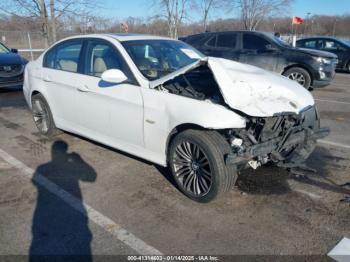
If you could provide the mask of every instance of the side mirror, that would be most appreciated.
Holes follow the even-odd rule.
[[[11,48],[13,49],[9,50],[13,53],[18,53],[18,50],[16,49]]]
[[[109,70],[105,70],[107,71],[103,72],[101,77],[103,81],[107,82],[112,83],[118,84],[123,82],[127,80],[128,79],[124,73],[121,70],[117,69],[111,69]]]

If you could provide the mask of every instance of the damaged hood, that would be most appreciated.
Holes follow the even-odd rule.
[[[221,58],[208,57],[198,61],[157,80],[151,82],[150,87],[152,88],[189,71],[206,62],[211,70],[219,87],[226,104],[230,107],[251,116],[262,117],[269,117],[283,113],[295,113],[297,114],[307,107],[314,105],[314,100],[310,92],[296,82],[290,80],[285,77],[248,65]]]
[[[256,67],[223,59],[210,57],[208,60],[208,65],[212,72],[220,88],[225,101],[231,108],[241,111],[251,116],[267,117],[286,112],[298,113],[307,107],[314,104],[314,100],[309,91],[297,83],[282,76],[260,69]]]

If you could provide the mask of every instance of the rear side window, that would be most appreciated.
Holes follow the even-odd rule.
[[[44,60],[44,67],[71,72],[78,72],[78,67],[81,49],[82,49],[82,41],[67,41],[55,47],[51,50],[46,53]]]
[[[317,48],[317,40],[308,40],[310,41],[306,41],[303,46],[303,47],[308,48]]]
[[[185,39],[185,43],[186,42],[190,44],[195,44],[204,39],[205,35],[193,35],[195,36],[190,36]]]
[[[243,49],[252,50],[260,50],[265,49],[267,45],[270,45],[270,43],[265,39],[259,36],[251,34],[244,34],[243,39]]]
[[[55,59],[56,53],[56,49],[54,48],[50,50],[45,54],[44,61],[44,62],[43,66],[46,67],[50,68],[54,68]]]
[[[214,36],[205,44],[212,47],[214,47],[216,46],[216,36]]]
[[[237,35],[236,34],[228,33],[226,34],[218,34],[217,37],[217,47],[235,48],[236,46]]]

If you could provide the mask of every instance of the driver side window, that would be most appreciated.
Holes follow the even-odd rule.
[[[101,77],[104,72],[110,69],[118,69],[122,71],[128,78],[129,82],[136,82],[130,70],[122,57],[115,47],[105,41],[89,40],[87,43],[85,60],[84,62],[84,66],[83,70],[84,74],[97,77]]]
[[[261,37],[256,35],[250,34],[244,34],[243,37],[243,49],[248,50],[262,50],[266,48],[266,46],[271,45],[268,41]]]
[[[116,53],[113,47],[106,44],[91,41],[88,45],[87,50],[87,54],[85,64],[84,73],[92,76],[101,77],[102,73],[107,70],[112,69],[117,69],[122,70],[121,61],[120,57]]]
[[[334,51],[338,49],[341,49],[341,45],[338,43],[332,40],[323,40],[321,44],[321,49],[328,50],[332,50]]]

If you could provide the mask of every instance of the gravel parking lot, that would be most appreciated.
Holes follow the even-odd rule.
[[[305,176],[293,175],[282,169],[270,166],[242,173],[234,189],[219,201],[208,204],[198,204],[188,199],[173,186],[170,174],[166,169],[118,151],[64,132],[51,141],[39,135],[26,105],[21,91],[1,91],[0,98],[0,255],[27,255],[33,253],[48,253],[102,255],[144,254],[243,255],[324,255],[344,237],[350,237],[350,203],[345,201],[350,191],[350,74],[339,73],[331,86],[313,91],[322,120],[322,125],[331,127],[331,135],[320,142],[308,162],[311,167],[316,169],[318,173]]]

